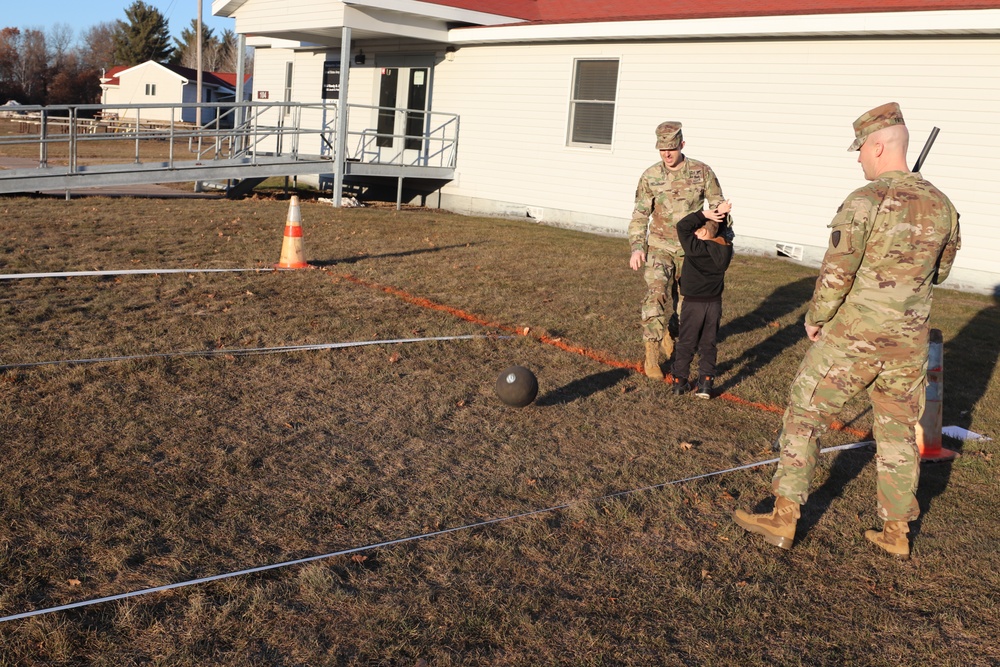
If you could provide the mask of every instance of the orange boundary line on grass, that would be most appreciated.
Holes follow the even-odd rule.
[[[520,328],[502,324],[462,310],[421,297],[414,296],[401,289],[365,280],[349,274],[337,275],[324,269],[328,274],[355,284],[384,292],[412,304],[429,309],[447,313],[457,318],[483,326],[499,329],[505,332],[533,338],[538,341],[612,367],[631,370],[643,374],[643,367],[641,363],[630,363],[590,349],[565,343],[560,339],[544,335],[535,335],[530,333],[530,327]],[[784,408],[769,404],[745,400],[725,391],[717,397],[737,404],[779,414],[784,413]],[[830,430],[841,431],[862,439],[868,438],[872,433],[849,427],[840,422],[835,421],[830,424]],[[670,376],[666,375],[664,382],[669,381]]]
[[[603,364],[618,368],[630,369],[641,373],[641,365],[622,361],[600,353],[582,347],[569,345],[559,339],[544,335],[534,335],[530,333],[530,328],[522,328],[501,324],[450,306],[438,303],[422,297],[417,297],[397,288],[367,281],[348,274],[343,274],[338,277],[358,285],[382,291],[418,306],[447,313],[459,318],[479,325],[498,329],[505,332],[532,338],[542,343],[550,345],[566,351],[581,355]]]

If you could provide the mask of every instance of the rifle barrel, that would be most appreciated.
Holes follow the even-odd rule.
[[[935,125],[932,130],[920,154],[911,171],[915,172],[919,171],[927,156],[940,130]]]

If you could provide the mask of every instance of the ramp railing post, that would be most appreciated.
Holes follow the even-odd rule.
[[[39,138],[39,166],[43,168],[47,167],[47,112],[45,108],[43,108],[40,113]]]
[[[140,164],[140,141],[139,137],[140,127],[140,110],[137,106],[135,109],[136,113],[135,122],[135,164]]]
[[[335,153],[333,157],[333,162],[335,167],[332,197],[334,207],[340,207],[342,202],[344,173],[346,166],[346,160],[345,156],[348,119],[347,107],[349,72],[350,68],[351,28],[344,26],[342,30],[340,62],[340,76],[337,111],[337,127],[335,141]]]

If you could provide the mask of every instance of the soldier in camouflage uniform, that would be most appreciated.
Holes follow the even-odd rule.
[[[898,104],[889,102],[864,114],[854,122],[856,140],[848,150],[857,151],[868,185],[853,192],[841,206],[831,224],[829,243],[805,322],[806,333],[813,342],[792,385],[780,440],[781,455],[771,488],[777,499],[772,514],[752,514],[738,509],[733,517],[737,524],[782,548],[791,548],[800,505],[806,502],[817,459],[817,439],[848,400],[866,388],[872,403],[876,444],[878,513],[885,523],[882,531],[866,530],[866,538],[896,557],[909,558],[908,522],[919,517],[919,508],[915,494],[919,475],[919,454],[914,431],[924,404],[932,287],[947,278],[960,243],[958,215],[950,200],[917,172],[910,172],[905,163],[908,135]]]
[[[705,212],[706,217],[718,224],[725,216],[713,210],[724,200],[718,180],[710,167],[702,162],[688,158],[681,152],[684,146],[681,123],[667,121],[656,127],[656,145],[662,159],[644,171],[637,186],[634,209],[628,231],[631,252],[630,266],[634,271],[645,265],[644,277],[647,284],[647,291],[641,311],[645,357],[644,371],[649,378],[662,380],[664,376],[659,365],[660,350],[669,358],[673,351],[673,342],[668,325],[677,318],[678,298],[676,281],[680,273],[684,252],[677,237],[676,223],[689,214],[703,209],[707,200],[711,210]],[[670,317],[665,310],[669,299],[671,306]]]

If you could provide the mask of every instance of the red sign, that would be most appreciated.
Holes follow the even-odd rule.
[[[258,90],[257,93],[257,98],[260,99],[264,100],[269,99],[269,91],[263,90]]]

